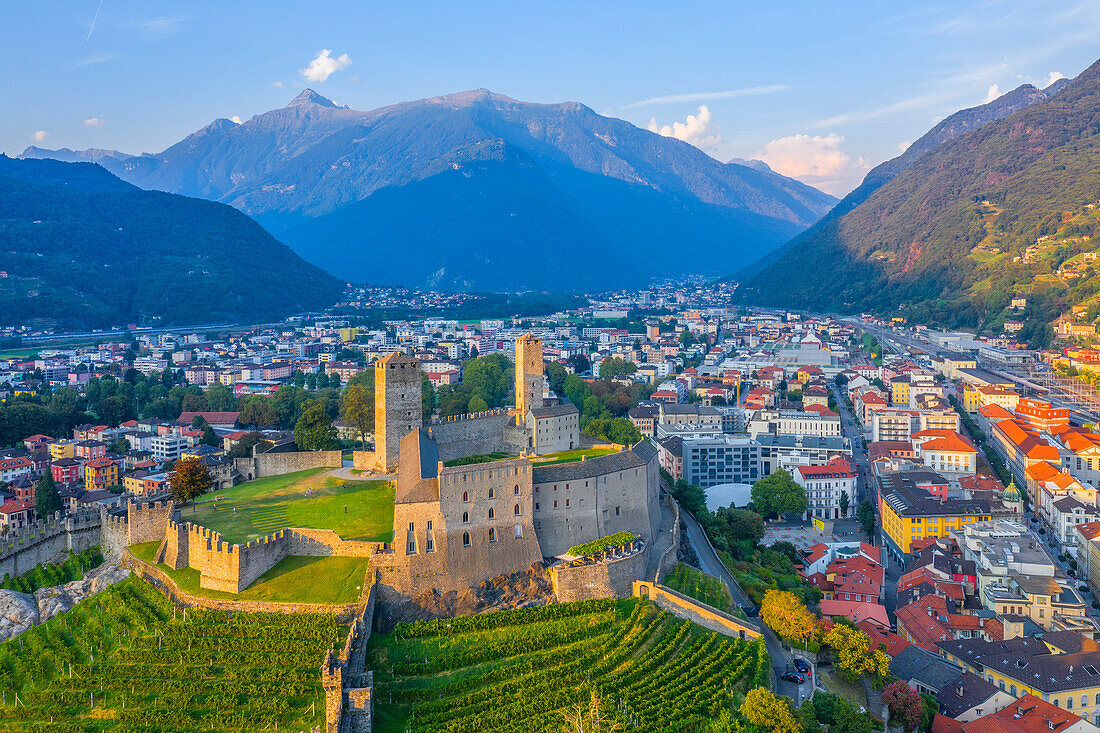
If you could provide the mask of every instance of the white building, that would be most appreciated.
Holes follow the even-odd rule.
[[[857,476],[845,458],[835,457],[823,465],[803,466],[796,467],[792,474],[795,481],[805,489],[809,506],[806,514],[807,518],[835,519],[849,516],[854,512]],[[841,506],[843,493],[847,495],[847,509],[843,512]]]

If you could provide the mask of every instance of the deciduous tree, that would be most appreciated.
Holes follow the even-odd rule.
[[[765,516],[780,516],[787,513],[801,513],[806,511],[808,504],[804,488],[797,484],[787,471],[780,469],[770,475],[756,482],[753,486],[751,492],[751,497],[754,507]]]
[[[340,447],[336,429],[321,403],[315,400],[309,400],[305,405],[304,409],[294,428],[295,443],[300,450],[308,451],[313,450],[335,450]]]
[[[210,490],[213,485],[213,479],[208,469],[199,459],[191,457],[184,457],[176,461],[169,476],[170,492],[175,501],[188,502]]]
[[[740,709],[741,713],[749,724],[774,733],[800,733],[801,726],[791,709],[789,702],[784,698],[777,696],[766,688],[758,687],[748,692]]]
[[[374,402],[373,395],[362,384],[352,383],[344,393],[341,402],[340,414],[344,423],[353,426],[359,433],[362,444],[365,446],[365,435],[374,430]]]
[[[50,473],[46,473],[39,481],[36,488],[35,499],[35,512],[39,518],[46,519],[62,508],[62,504],[59,493]]]
[[[924,702],[920,694],[903,681],[899,680],[886,686],[882,693],[882,701],[888,705],[892,722],[900,722],[906,730],[911,730],[920,723],[924,709]]]
[[[760,610],[760,618],[781,637],[788,640],[798,640],[806,644],[818,634],[817,618],[793,593],[775,589],[768,589],[765,594]]]
[[[882,651],[871,651],[869,637],[863,632],[844,623],[836,623],[822,638],[822,642],[832,648],[836,657],[837,668],[852,681],[862,676],[869,676],[879,685],[889,673],[889,657]]]

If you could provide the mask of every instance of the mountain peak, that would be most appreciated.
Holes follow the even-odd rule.
[[[307,88],[297,95],[294,99],[290,101],[287,107],[303,106],[310,105],[317,105],[336,109],[337,105],[330,100],[311,89]]]

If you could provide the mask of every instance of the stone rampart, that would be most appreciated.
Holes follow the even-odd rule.
[[[166,500],[151,502],[138,502],[130,500],[128,504],[126,520],[127,526],[127,545],[164,540],[168,522],[174,514],[174,502]]]
[[[755,639],[761,636],[761,630],[755,624],[738,618],[669,588],[646,581],[634,581],[632,591],[634,596],[650,599],[659,607],[680,618],[685,619],[704,627],[728,636],[746,639]]]
[[[99,512],[92,510],[64,517],[60,512],[45,520],[39,520],[17,531],[0,534],[0,577],[15,577],[31,570],[36,566],[70,552],[79,553],[101,543],[102,518]]]
[[[673,517],[671,532],[672,539],[670,545],[662,554],[658,562],[653,582],[658,583],[674,569],[678,562],[678,551],[680,544],[680,506],[670,494],[662,494],[661,503],[671,509]]]
[[[633,595],[633,582],[645,576],[649,546],[643,541],[639,541],[627,552],[608,552],[596,561],[580,561],[576,564],[563,562],[549,568],[548,573],[558,602],[564,602],[607,597],[625,598]]]
[[[338,468],[342,466],[342,451],[336,451],[303,451],[279,453],[259,453],[250,458],[234,459],[234,468],[246,481],[321,467]]]
[[[232,612],[300,613],[316,613],[334,616],[341,623],[346,624],[353,620],[359,608],[359,603],[342,604],[288,603],[271,602],[216,600],[193,595],[182,591],[168,575],[159,569],[135,557],[128,551],[122,555],[122,565],[129,568],[161,590],[181,608],[202,608]]]
[[[433,421],[428,427],[437,445],[440,461],[445,462],[470,455],[485,454],[496,452],[512,452],[513,448],[505,439],[505,430],[513,423],[510,411],[502,409],[488,411]]]

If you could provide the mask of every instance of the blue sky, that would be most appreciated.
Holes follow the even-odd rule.
[[[761,157],[778,170],[839,195],[855,186],[869,167],[891,157],[948,113],[983,102],[994,86],[1002,93],[1026,82],[1044,86],[1055,75],[1074,76],[1100,57],[1100,3],[1094,2],[688,2],[486,2],[308,3],[86,0],[7,2],[0,11],[0,150],[15,155],[27,146],[116,148],[128,152],[158,152],[217,117],[250,116],[284,104],[305,86],[357,109],[482,87],[523,100],[542,102],[579,101],[602,113],[689,140],[719,159]]]

